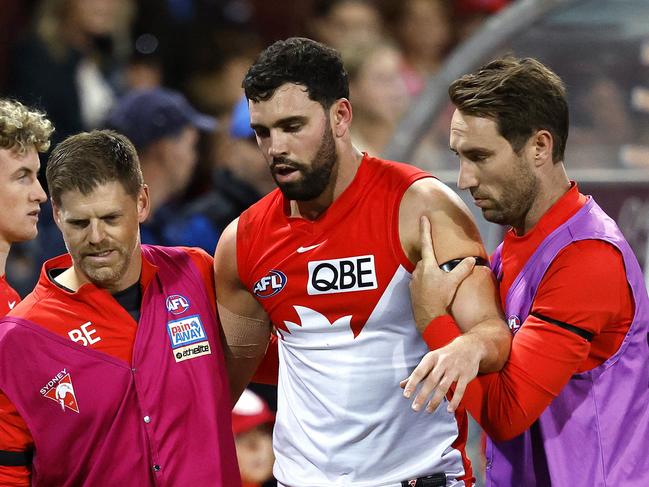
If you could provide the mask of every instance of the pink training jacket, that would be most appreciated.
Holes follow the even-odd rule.
[[[211,486],[236,487],[241,485],[231,427],[231,403],[217,322],[210,299],[198,271],[187,254],[179,249],[143,245],[143,255],[159,269],[145,291],[131,365],[47,331],[37,324],[23,319],[7,317],[0,320],[0,389],[7,395],[29,427],[35,445],[32,486]]]

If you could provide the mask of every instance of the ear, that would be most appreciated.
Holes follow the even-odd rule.
[[[53,219],[58,228],[61,230],[62,215],[62,211],[59,206],[55,203],[53,199],[51,201],[53,215]]]
[[[534,161],[534,165],[538,167],[546,163],[553,163],[553,138],[550,132],[546,130],[538,130],[531,138],[532,143],[530,148],[533,152],[532,156]]]
[[[349,131],[353,116],[351,104],[347,98],[341,98],[332,105],[330,109],[330,119],[333,132],[336,137],[341,137],[348,133]]]
[[[149,190],[147,185],[143,184],[138,193],[137,198],[137,204],[138,222],[141,223],[145,221],[149,214],[150,210],[150,203]]]

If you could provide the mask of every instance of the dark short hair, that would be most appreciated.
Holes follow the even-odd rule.
[[[532,57],[520,59],[511,56],[507,56],[490,62],[474,73],[465,75],[452,83],[449,88],[449,95],[456,108],[464,114],[493,119],[497,124],[499,132],[510,144],[515,152],[519,152],[536,130],[547,130],[553,137],[553,162],[563,161],[569,127],[569,115],[565,86],[561,79],[550,69]]]
[[[81,133],[69,137],[55,147],[49,157],[46,169],[46,177],[52,201],[57,205],[61,205],[61,197],[64,192],[77,190],[86,196],[100,185],[116,181],[121,183],[126,193],[135,198],[143,184],[143,178],[137,153],[135,148],[128,138],[111,130],[95,130],[91,132]]]
[[[275,42],[263,51],[249,69],[242,83],[247,98],[255,102],[266,101],[272,97],[276,89],[286,83],[292,83],[304,86],[310,99],[319,103],[325,108],[329,108],[335,101],[341,98],[349,98],[349,88],[348,77],[339,54],[336,50],[316,41],[305,38],[295,37]]]

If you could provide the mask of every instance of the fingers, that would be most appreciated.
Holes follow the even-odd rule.
[[[437,361],[436,354],[433,352],[428,352],[423,358],[408,378],[401,381],[400,385],[404,390],[403,394],[405,398],[410,398],[412,394],[416,391],[417,387],[422,380],[428,376],[428,375],[434,367]]]
[[[449,274],[452,276],[456,283],[456,287],[460,285],[471,273],[475,265],[476,261],[475,257],[467,257],[462,260]]]
[[[426,408],[426,411],[430,413],[434,412],[441,403],[453,382],[448,376],[445,376],[439,383],[435,390],[433,395]]]
[[[465,377],[461,377],[458,381],[454,392],[453,391],[453,396],[448,406],[447,407],[447,411],[451,413],[455,412],[459,406],[462,399],[467,386],[468,382]]]
[[[437,369],[433,369],[433,370],[424,381],[422,381],[420,388],[415,397],[411,406],[414,411],[421,411],[426,407],[427,410],[433,411],[437,406],[443,397],[443,392],[438,398],[440,389],[443,389],[444,385],[442,381],[444,371]],[[431,410],[431,406],[425,406],[431,394],[433,394],[433,398],[431,402],[436,402],[436,404]]]
[[[432,242],[431,227],[429,219],[425,216],[420,216],[420,236],[421,254],[422,260],[426,261],[430,260],[433,265],[437,268],[437,261],[434,252],[433,244]]]

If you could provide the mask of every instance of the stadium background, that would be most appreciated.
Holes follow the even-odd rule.
[[[649,0],[213,0],[3,0],[0,15],[0,96],[10,96],[46,111],[56,125],[55,143],[74,132],[102,127],[112,106],[130,90],[161,86],[181,91],[196,108],[219,119],[218,130],[200,137],[198,159],[192,178],[151,217],[161,244],[193,241],[182,223],[197,216],[209,219],[215,238],[197,243],[211,253],[222,226],[245,206],[274,187],[248,127],[240,82],[248,66],[261,49],[274,40],[290,36],[308,36],[328,43],[340,50],[350,73],[351,100],[354,108],[353,140],[361,150],[424,167],[454,187],[457,165],[448,148],[448,125],[452,111],[446,99],[446,87],[454,78],[505,52],[538,57],[561,75],[568,87],[572,123],[565,162],[570,175],[616,219],[649,277],[649,21]],[[64,249],[45,208],[38,240],[12,248],[7,271],[8,280],[24,296],[35,282],[42,261]],[[485,223],[475,212],[488,249],[492,251],[502,234],[501,227]],[[472,425],[471,457],[480,473],[479,429]],[[257,388],[271,403],[275,405],[273,388]]]

